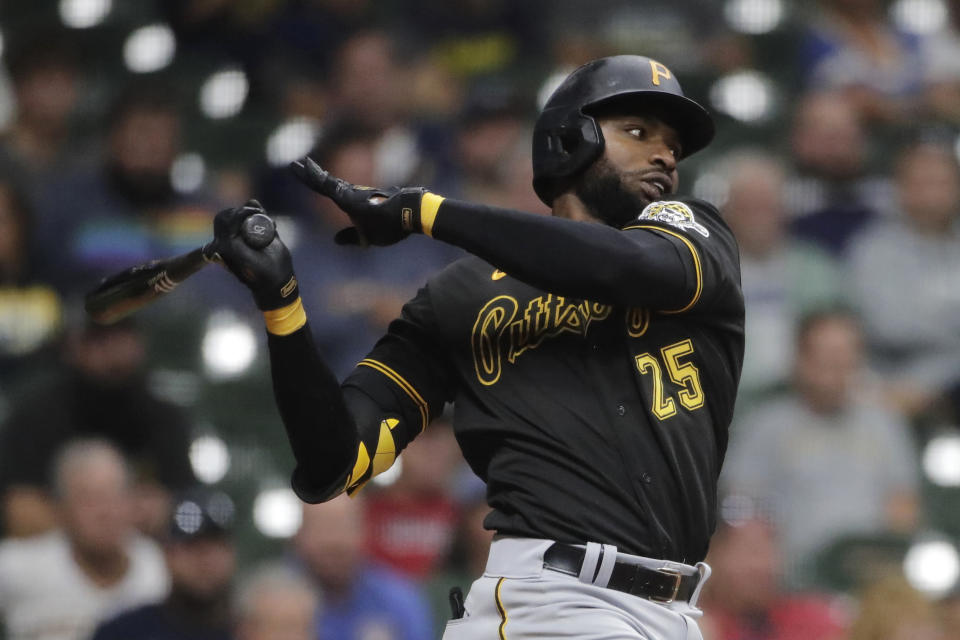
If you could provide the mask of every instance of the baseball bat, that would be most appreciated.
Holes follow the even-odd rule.
[[[173,290],[176,286],[208,264],[217,260],[215,256],[208,255],[208,248],[204,246],[174,257],[152,261],[126,269],[106,278],[94,289],[85,296],[85,311],[95,323],[105,325],[117,322]],[[245,218],[241,228],[241,236],[249,247],[261,250],[272,241],[276,233],[275,222],[265,214],[257,213]]]

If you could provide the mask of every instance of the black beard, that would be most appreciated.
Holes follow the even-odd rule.
[[[619,228],[638,217],[649,202],[645,197],[632,193],[624,188],[621,177],[609,164],[602,156],[582,173],[575,188],[575,193],[586,206],[591,214],[608,225]]]

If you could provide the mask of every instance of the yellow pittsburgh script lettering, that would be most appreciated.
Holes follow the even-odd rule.
[[[483,385],[492,385],[498,381],[502,372],[502,361],[504,356],[511,365],[526,351],[537,347],[545,340],[567,332],[585,337],[592,322],[607,319],[613,307],[587,301],[569,302],[562,296],[547,294],[530,300],[520,315],[520,303],[511,296],[499,296],[487,302],[479,312],[473,328],[471,339],[475,369],[478,379]]]
[[[643,309],[633,308],[627,311],[626,322],[628,335],[635,338],[642,337],[646,332],[649,327],[650,321],[650,314],[649,310]]]
[[[471,343],[476,375],[481,383],[485,385],[495,384],[499,379],[501,372],[501,354],[500,349],[501,337],[508,328],[517,312],[519,305],[516,299],[510,296],[498,296],[487,302],[478,314],[471,336]]]

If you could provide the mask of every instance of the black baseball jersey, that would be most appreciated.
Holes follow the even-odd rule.
[[[575,296],[561,286],[547,291],[520,280],[504,262],[499,269],[475,256],[458,261],[434,277],[408,304],[382,340],[343,385],[345,395],[396,409],[378,415],[379,426],[359,442],[360,452],[343,486],[352,491],[391,463],[398,452],[451,400],[454,404],[454,430],[470,467],[488,484],[488,500],[493,509],[485,525],[501,533],[577,543],[592,541],[616,545],[623,552],[692,563],[703,559],[716,519],[716,490],[742,362],[744,307],[740,287],[738,249],[731,233],[712,206],[694,199],[649,204],[635,221],[617,233],[637,240],[637,252],[652,241],[667,251],[679,291],[657,292],[665,284],[654,278],[646,281],[618,268],[614,257],[593,267],[606,279],[632,278],[596,288],[596,296]],[[635,291],[637,300],[680,300],[674,306],[624,304]]]

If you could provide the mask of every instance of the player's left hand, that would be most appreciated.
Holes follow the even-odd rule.
[[[420,215],[422,197],[429,191],[420,187],[405,187],[376,188],[354,185],[331,175],[308,157],[291,163],[290,167],[296,177],[314,191],[330,198],[348,215],[355,226],[341,230],[334,236],[337,244],[372,245],[384,246],[397,243],[412,233],[423,232]]]
[[[265,247],[254,249],[242,236],[242,230],[245,220],[255,214],[267,214],[261,204],[255,200],[250,200],[242,206],[221,210],[214,219],[214,240],[204,248],[204,253],[208,258],[220,262],[252,291],[257,306],[265,311],[281,308],[293,302],[300,296],[290,253],[277,234]]]

